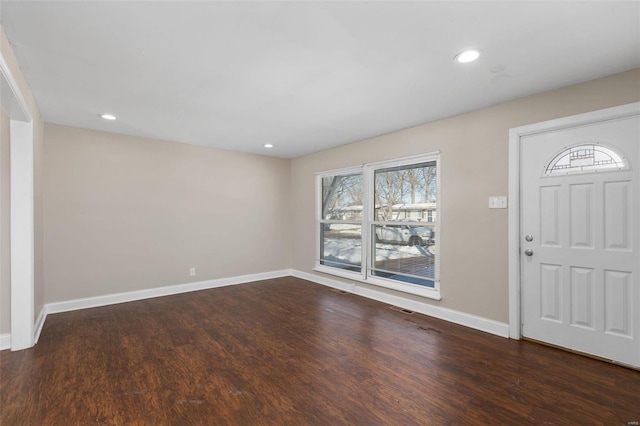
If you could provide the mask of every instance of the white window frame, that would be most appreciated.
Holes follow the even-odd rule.
[[[322,236],[320,231],[321,223],[334,223],[333,221],[322,220],[322,197],[323,191],[322,182],[324,178],[336,176],[362,174],[363,170],[362,166],[357,166],[316,173],[316,178],[315,193],[316,197],[315,220],[316,248],[315,265],[314,270],[354,280],[364,280],[366,277],[365,246],[364,242],[365,238],[364,218],[360,223],[362,227],[362,239],[363,243],[361,247],[361,272],[351,271],[335,268],[321,264],[320,259],[321,255],[320,250]],[[355,223],[359,221],[334,221],[337,223],[351,222]],[[363,193],[365,183],[363,175]],[[363,200],[364,205],[367,200]]]
[[[441,170],[440,151],[425,154],[365,164],[358,166],[320,172],[316,173],[316,183],[315,187],[316,197],[316,218],[315,222],[316,232],[316,257],[314,270],[320,272],[329,274],[398,291],[436,300],[441,300],[440,287],[440,248],[441,234],[440,230],[441,206],[441,199],[440,182]],[[434,288],[427,287],[372,275],[370,273],[373,263],[373,243],[370,237],[375,220],[375,212],[373,207],[374,185],[375,170],[397,167],[408,166],[436,161],[436,215],[435,230],[436,234],[434,272]],[[322,178],[340,175],[349,175],[352,174],[362,174],[363,198],[363,207],[361,257],[361,272],[349,271],[320,264],[320,251],[321,241],[320,224],[327,221],[321,217],[322,205]]]

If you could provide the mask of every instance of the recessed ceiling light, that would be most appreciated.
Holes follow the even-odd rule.
[[[106,120],[116,120],[116,117],[114,115],[110,114],[101,114],[100,117]]]
[[[264,147],[267,148],[273,148],[273,145],[268,143],[269,144],[265,144]]]
[[[455,58],[457,62],[462,63],[466,63],[474,61],[480,56],[480,53],[476,50],[466,50],[456,55],[456,57]]]

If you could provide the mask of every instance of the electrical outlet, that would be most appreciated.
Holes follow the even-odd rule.
[[[489,197],[489,208],[492,209],[506,209],[507,207],[507,197],[505,196],[493,196]]]
[[[189,273],[191,277],[192,275],[192,277],[196,275],[196,269],[197,268],[193,267],[191,269],[190,267]]]

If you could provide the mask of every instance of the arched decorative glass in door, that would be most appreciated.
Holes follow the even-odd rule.
[[[555,155],[545,168],[544,175],[548,176],[579,173],[588,173],[611,170],[624,170],[629,168],[628,164],[624,156],[617,152],[614,148],[605,146],[598,143],[589,143],[570,146]]]

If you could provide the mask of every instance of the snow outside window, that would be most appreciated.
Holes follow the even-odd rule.
[[[319,233],[320,251],[319,264],[352,272],[362,272],[362,229],[363,201],[362,174],[339,174],[320,177],[321,195]]]
[[[316,270],[418,295],[439,299],[439,222],[439,180],[438,153],[422,156],[362,165],[364,166],[321,173],[317,174],[317,249]]]

